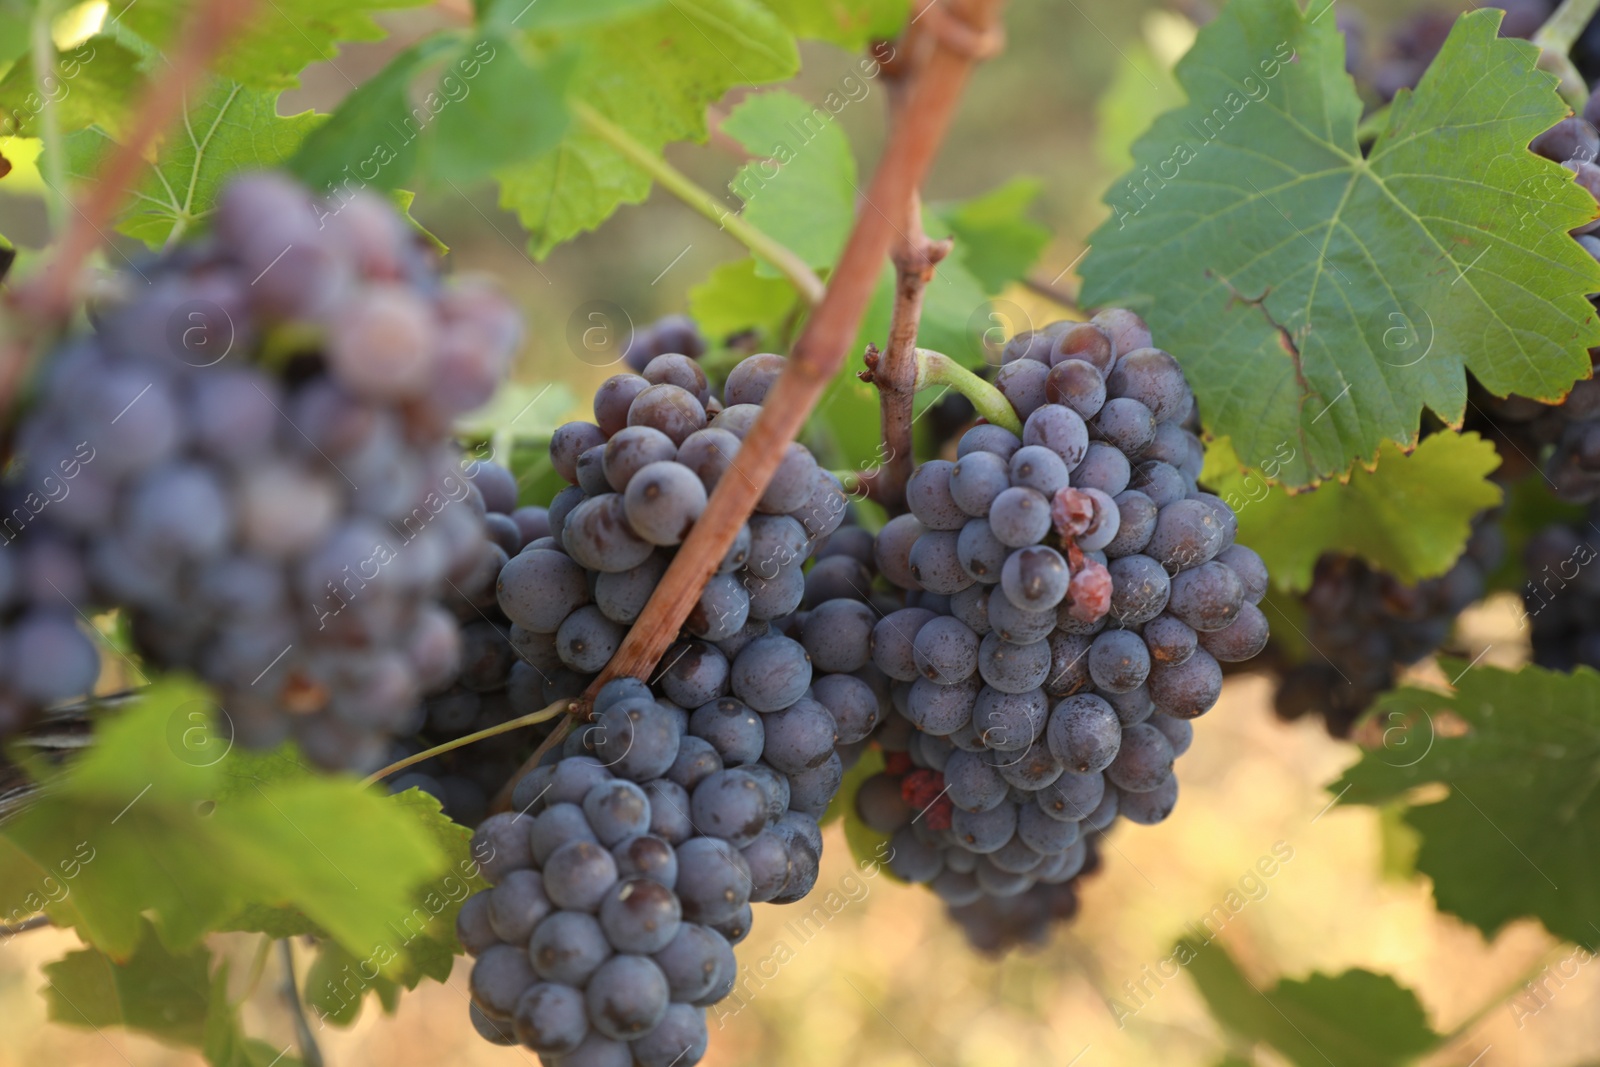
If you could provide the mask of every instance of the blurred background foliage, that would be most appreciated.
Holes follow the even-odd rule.
[[[1285,1064],[1271,1048],[1242,1046],[1219,1027],[1188,975],[1164,967],[1176,941],[1236,892],[1248,900],[1217,935],[1252,985],[1359,967],[1388,974],[1416,992],[1434,1030],[1455,1036],[1424,1063],[1496,1067],[1583,1064],[1600,1050],[1600,969],[1581,966],[1535,922],[1517,922],[1492,941],[1433,908],[1428,886],[1409,872],[1410,846],[1397,822],[1371,807],[1331,808],[1323,785],[1356,760],[1356,748],[1330,740],[1313,720],[1285,727],[1272,717],[1270,684],[1260,676],[1235,675],[1184,762],[1184,801],[1161,827],[1113,836],[1100,873],[1086,883],[1080,916],[1042,948],[994,961],[971,951],[930,893],[859,872],[834,824],[816,899],[832,887],[846,903],[825,923],[802,930],[782,908],[762,909],[754,932],[738,949],[747,992],[712,1022],[710,1065],[928,1067]],[[926,190],[929,201],[973,197],[1023,175],[1042,182],[1031,216],[1053,235],[1032,272],[1039,287],[1016,285],[1005,297],[1036,323],[1071,313],[1048,294],[1072,295],[1085,237],[1106,215],[1099,199],[1151,117],[1179,99],[1168,70],[1191,42],[1203,6],[1142,0],[1013,0],[1004,57],[979,69]],[[488,185],[420,187],[413,214],[449,245],[457,269],[493,272],[524,310],[529,332],[516,377],[538,389],[555,386],[536,416],[552,425],[587,411],[591,389],[610,372],[572,357],[566,333],[575,310],[596,299],[619,305],[636,324],[687,309],[687,290],[744,251],[661,190],[538,263],[527,256],[521,229]],[[44,929],[0,945],[0,1067],[82,1064],[178,1065],[200,1060],[123,1031],[82,1032],[45,1024],[42,966],[77,946],[72,934]],[[352,1027],[317,1034],[331,1066],[532,1064],[532,1054],[483,1045],[467,1023],[464,960],[448,985],[425,984],[388,1019],[370,1004]],[[335,63],[315,66],[280,100],[280,113],[329,109],[404,46],[457,19],[444,4],[383,18],[393,36],[378,44],[349,44]],[[0,184],[0,229],[25,249],[43,244],[46,220],[27,152],[0,139],[14,173]],[[1528,654],[1505,594],[1463,619],[1463,645],[1490,665],[1517,666]],[[285,1048],[293,1037],[274,961],[243,1008],[245,1028]],[[710,146],[673,146],[668,158],[707,188],[722,191],[743,159],[733,142],[716,137]],[[880,85],[839,114],[864,175],[874,163],[884,124]],[[859,57],[809,44],[794,92],[816,101],[852,76]],[[240,997],[249,991],[254,940],[232,935],[215,939]],[[1374,41],[1418,4],[1352,0]],[[1244,883],[1265,856],[1291,854],[1272,876]],[[1543,979],[1537,1000],[1522,984]]]

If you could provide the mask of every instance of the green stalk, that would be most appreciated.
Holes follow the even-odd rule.
[[[557,701],[540,710],[452,740],[407,757],[377,771],[362,781],[363,786],[372,785],[394,773],[438,755],[508,732],[547,721],[566,713],[573,702],[570,697]]]
[[[825,290],[824,284],[811,268],[790,249],[736,214],[728,211],[718,200],[658,154],[637,141],[627,132],[581,101],[573,101],[570,105],[574,114],[595,133],[650,175],[658,183],[698,213],[716,224],[756,255],[780,271],[810,305],[819,304]]]
[[[967,370],[945,354],[930,349],[916,348],[917,365],[915,390],[920,391],[931,386],[944,386],[954,389],[969,400],[980,415],[992,424],[1000,426],[1019,436],[1022,432],[1022,424],[1010,402],[995,386]]]
[[[1565,99],[1576,108],[1581,107],[1589,95],[1589,89],[1569,57],[1573,45],[1600,7],[1600,0],[1563,0],[1562,4],[1532,38],[1532,42],[1541,49],[1539,68],[1558,76],[1560,80],[1558,90]]]
[[[31,23],[31,59],[34,75],[35,89],[42,102],[40,113],[43,177],[48,190],[46,200],[48,218],[51,234],[61,234],[66,223],[69,209],[67,198],[65,165],[59,120],[54,99],[45,89],[46,81],[55,81],[56,48],[50,32],[56,5],[50,0],[42,0]]]

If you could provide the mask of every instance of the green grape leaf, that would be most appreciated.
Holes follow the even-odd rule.
[[[835,262],[853,223],[858,190],[856,166],[848,140],[832,114],[785,90],[751,95],[731,111],[720,128],[757,158],[739,168],[728,189],[744,202],[742,217],[795,252],[811,267],[827,267]],[[760,261],[757,272],[762,277],[781,277],[773,266]]]
[[[778,20],[753,0],[673,0],[670,6],[575,31],[566,38],[583,51],[569,83],[569,90],[653,152],[676,140],[704,140],[707,134],[705,109],[731,86],[783,80],[799,69],[795,41]],[[565,240],[598,226],[622,204],[643,202],[651,187],[651,177],[587,127],[575,124],[557,147],[539,158],[498,170],[501,206],[516,213],[529,235],[529,252],[540,259]]]
[[[1264,990],[1245,975],[1220,945],[1185,939],[1178,941],[1175,956],[1194,979],[1214,1018],[1226,1029],[1249,1043],[1267,1043],[1298,1067],[1397,1067],[1437,1047],[1443,1038],[1433,1030],[1415,993],[1388,976],[1356,968],[1334,976],[1316,973],[1303,980],[1283,979]]]
[[[1296,454],[1281,475],[1287,484],[1304,485],[1374,459],[1383,440],[1414,442],[1424,407],[1454,425],[1463,417],[1468,368],[1494,393],[1556,398],[1589,369],[1588,347],[1600,345],[1600,324],[1585,296],[1600,289],[1600,266],[1565,233],[1596,215],[1595,201],[1560,168],[1527,152],[1525,144],[1568,113],[1530,43],[1495,37],[1500,11],[1477,10],[1461,18],[1414,93],[1401,92],[1369,156],[1363,159],[1355,136],[1361,105],[1343,68],[1342,37],[1324,0],[1302,13],[1294,0],[1262,0],[1224,7],[1176,68],[1189,103],[1161,117],[1133,149],[1136,166],[1107,193],[1113,216],[1096,231],[1082,272],[1086,305],[1126,304],[1146,315],[1157,342],[1184,362],[1211,434],[1230,436],[1246,465],[1260,466],[1284,446]]]
[[[1007,285],[1025,276],[1052,236],[1048,228],[1027,218],[1026,214],[1043,189],[1042,180],[1020,176],[990,192],[961,202],[931,204],[928,211],[956,241],[952,255],[991,295],[1000,293]],[[940,227],[928,226],[930,234]]]
[[[495,168],[541,155],[553,148],[566,131],[570,120],[564,105],[565,85],[573,70],[574,56],[558,52],[537,66],[527,61],[508,37],[491,33],[466,46],[462,63],[481,63],[481,74],[473,84],[447,77],[440,88],[462,92],[459,99],[446,94],[447,106],[441,106],[426,151],[426,172],[447,181],[466,182],[486,177]]]
[[[1239,520],[1238,540],[1260,553],[1277,588],[1299,592],[1310,586],[1314,564],[1321,553],[1333,551],[1360,557],[1409,584],[1446,573],[1465,550],[1474,515],[1501,502],[1502,490],[1487,477],[1501,464],[1493,443],[1474,433],[1430,435],[1409,455],[1389,440],[1381,444],[1375,469],[1356,468],[1342,481],[1329,481],[1312,490],[1297,493],[1271,484],[1270,473],[1292,462],[1292,449],[1272,459],[1267,471],[1242,469],[1229,438],[1219,439],[1208,448],[1202,480],[1233,508]]]
[[[498,32],[546,30],[557,30],[615,20],[630,16],[640,11],[664,6],[668,0],[477,0],[480,22],[486,29]]]
[[[909,0],[761,0],[798,37],[829,42],[849,50],[859,50],[874,40],[887,40],[898,35],[908,15]]]
[[[95,124],[115,131],[131,100],[131,91],[143,81],[138,55],[103,34],[55,57],[57,89],[53,94],[60,131],[67,134]],[[0,80],[0,135],[40,137],[44,99],[37,89],[31,63],[17,63]]]
[[[0,66],[28,54],[33,13],[37,5],[35,0],[0,0]]]
[[[376,41],[388,36],[373,16],[381,12],[420,6],[426,0],[274,0],[258,7],[212,68],[218,75],[255,89],[279,91],[299,85],[299,73],[315,62],[337,60],[341,42]],[[108,19],[159,47],[170,47],[188,19],[193,5],[186,0],[112,0]]]
[[[1382,804],[1408,798],[1403,822],[1420,836],[1415,869],[1431,879],[1437,907],[1472,923],[1490,938],[1515,918],[1536,917],[1557,937],[1600,949],[1600,932],[1593,919],[1600,911],[1600,883],[1594,878],[1593,847],[1600,827],[1600,674],[1584,666],[1569,674],[1529,666],[1517,671],[1440,661],[1454,689],[1447,694],[1411,686],[1383,695],[1374,712],[1387,727],[1384,747],[1369,751],[1330,788],[1342,803]],[[1550,601],[1586,595],[1564,584],[1565,567],[1562,575],[1545,584]],[[1423,784],[1449,791],[1444,799],[1428,802],[1409,793]],[[1570,560],[1573,575],[1581,564]]]
[[[706,337],[720,339],[749,330],[757,331],[757,344],[766,350],[773,350],[786,322],[793,314],[799,299],[794,289],[785,279],[760,276],[755,259],[747,257],[718,265],[704,282],[692,287],[689,292],[689,313]]]
[[[1186,99],[1172,72],[1173,61],[1193,45],[1195,26],[1176,12],[1153,11],[1146,15],[1144,40],[1123,45],[1119,50],[1121,60],[1106,91],[1100,95],[1095,105],[1096,133],[1094,139],[1095,154],[1108,170],[1120,173],[1133,165],[1132,148],[1135,142],[1161,113],[1180,107]]]
[[[308,111],[286,118],[276,115],[276,93],[251,89],[237,83],[216,82],[189,109],[180,128],[162,142],[153,164],[134,190],[131,204],[117,222],[118,231],[156,248],[178,238],[210,214],[221,186],[237,171],[275,167],[288,158],[320,118]],[[93,181],[114,139],[110,132],[96,125],[64,137],[68,172],[79,181]]]
[[[139,702],[98,727],[95,743],[44,784],[39,802],[0,828],[0,915],[9,919],[41,911],[116,958],[133,952],[147,914],[173,949],[184,948],[254,905],[292,907],[363,958],[395,940],[394,928],[415,915],[414,890],[451,876],[449,857],[429,829],[402,805],[346,776],[311,775],[293,761],[272,762],[234,752],[227,731],[213,723],[217,709],[200,686],[172,678],[153,685]],[[382,961],[383,971],[404,971],[403,960]]]
[[[300,1067],[300,1059],[244,1035],[238,1010],[228,1001],[226,962],[213,968],[212,953],[202,945],[174,952],[163,945],[152,923],[141,921],[133,949],[125,959],[115,960],[96,948],[79,949],[42,968],[46,982],[43,993],[50,1020],[64,1025],[97,1031],[120,1026],[168,1044],[200,1050],[213,1067],[264,1067],[271,1062],[284,1067]]]
[[[305,977],[303,992],[304,1003],[318,1022],[347,1027],[358,1018],[368,993],[376,995],[386,1011],[392,1013],[399,1000],[400,986],[336,943],[326,941],[320,947]]]

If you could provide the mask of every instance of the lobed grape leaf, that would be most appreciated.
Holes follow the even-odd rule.
[[[874,40],[886,40],[896,36],[905,22],[909,8],[908,0],[761,0],[798,37],[826,41],[847,49],[858,50]]]
[[[1516,672],[1446,660],[1440,662],[1454,689],[1448,694],[1410,686],[1384,695],[1374,713],[1389,726],[1382,749],[1370,750],[1331,787],[1342,803],[1384,804],[1428,783],[1444,786],[1449,795],[1435,803],[1409,803],[1402,819],[1420,837],[1415,869],[1431,879],[1436,905],[1474,925],[1491,937],[1514,918],[1535,917],[1557,936],[1596,949],[1599,945],[1600,884],[1594,879],[1593,848],[1600,825],[1600,674],[1584,666],[1569,674],[1528,666]],[[1569,588],[1550,590],[1553,597],[1583,595]]]
[[[210,214],[221,186],[237,171],[274,167],[286,160],[321,119],[309,111],[285,118],[276,115],[276,93],[251,88],[236,82],[217,81],[187,110],[181,130],[166,138],[133,194],[131,206],[119,218],[116,229],[155,248],[177,239]],[[78,181],[93,181],[115,137],[97,124],[63,138],[68,173]]]
[[[289,761],[274,762],[232,751],[230,735],[212,724],[216,709],[203,689],[185,680],[165,680],[151,687],[139,702],[99,727],[94,745],[43,784],[40,801],[0,829],[0,914],[11,920],[41,911],[114,957],[126,957],[136,949],[144,916],[151,916],[166,943],[179,950],[227,924],[251,905],[292,907],[363,958],[394,940],[394,926],[415,916],[414,890],[451,876],[448,856],[431,830],[402,805],[361,786],[355,778],[309,774]],[[384,964],[385,971],[404,970],[397,959]]]
[[[704,140],[707,134],[705,109],[730,87],[782,80],[796,72],[799,61],[794,39],[773,15],[753,0],[674,0],[668,7],[641,11],[628,18],[573,30],[558,41],[581,49],[568,89],[652,152],[677,140]],[[585,126],[573,126],[557,147],[539,158],[498,170],[501,206],[516,213],[529,234],[530,253],[542,259],[558,244],[603,222],[620,204],[642,202],[651,189],[651,177]]]
[[[814,269],[834,264],[853,225],[858,185],[856,165],[848,140],[832,113],[792,93],[782,90],[750,95],[731,111],[720,127],[756,158],[740,167],[727,188],[743,202],[742,217],[793,251]],[[759,260],[756,273],[761,277],[780,278],[778,269]]]
[[[1374,458],[1383,440],[1414,441],[1423,407],[1458,425],[1464,409],[1468,368],[1494,393],[1556,398],[1589,370],[1588,346],[1600,345],[1600,325],[1584,295],[1600,289],[1600,266],[1565,234],[1596,215],[1595,201],[1563,169],[1526,151],[1528,141],[1567,114],[1550,75],[1535,70],[1536,47],[1494,35],[1501,13],[1482,9],[1461,17],[1415,93],[1401,92],[1369,156],[1363,158],[1355,136],[1361,105],[1343,68],[1342,38],[1324,0],[1301,12],[1294,0],[1263,0],[1224,8],[1176,68],[1189,103],[1161,117],[1133,149],[1136,167],[1105,196],[1113,215],[1096,231],[1082,272],[1086,305],[1128,304],[1147,316],[1157,340],[1185,363],[1210,433],[1230,436],[1246,465],[1260,466],[1283,445],[1296,453],[1281,475],[1288,485],[1305,485]]]
[[[31,24],[37,4],[36,0],[0,0],[0,66],[27,54],[29,46]]]
[[[718,265],[704,282],[692,287],[689,292],[689,314],[707,337],[720,339],[749,330],[757,331],[756,344],[768,350],[775,349],[785,323],[793,314],[799,298],[787,280],[759,276],[757,261],[747,257]]]
[[[481,23],[485,28],[499,32],[509,32],[513,30],[554,30],[613,20],[647,9],[664,6],[669,0],[475,0]]]
[[[62,133],[68,133],[96,124],[115,131],[131,100],[129,91],[143,81],[140,56],[103,34],[54,57],[58,89],[53,95],[56,118]],[[0,80],[0,135],[39,137],[44,101],[37,88],[31,63],[17,63]]]
[[[340,43],[382,40],[387,34],[373,16],[381,12],[420,6],[427,0],[274,0],[259,7],[212,68],[219,75],[254,89],[279,91],[299,85],[299,73],[315,62],[337,60]],[[107,21],[118,24],[162,49],[173,44],[194,7],[188,0],[111,0]]]
[[[1388,976],[1357,968],[1332,976],[1315,972],[1304,980],[1282,979],[1264,991],[1242,972],[1222,946],[1183,938],[1177,945],[1176,958],[1188,969],[1215,1019],[1227,1030],[1250,1044],[1267,1043],[1297,1067],[1397,1067],[1437,1047],[1445,1039],[1433,1030],[1415,993]]]
[[[1238,540],[1256,550],[1262,557],[1276,587],[1296,592],[1310,587],[1314,564],[1321,553],[1333,551],[1360,557],[1410,584],[1446,573],[1461,555],[1470,535],[1473,516],[1500,503],[1503,491],[1487,477],[1501,464],[1493,443],[1473,433],[1440,433],[1429,436],[1409,455],[1388,440],[1381,444],[1375,469],[1357,468],[1340,481],[1328,481],[1313,490],[1296,492],[1271,484],[1270,472],[1289,460],[1277,456],[1268,471],[1242,469],[1229,438],[1220,439],[1209,446],[1202,478],[1239,516]]]
[[[212,953],[201,944],[175,953],[163,945],[153,925],[143,921],[133,951],[124,959],[117,961],[95,947],[75,951],[42,968],[46,983],[43,992],[50,1020],[64,1025],[99,1031],[109,1027],[125,1027],[170,1045],[200,1050],[212,1067],[265,1067],[269,1064],[298,1067],[300,1059],[244,1034],[238,1009],[228,1000],[228,969],[225,961],[212,970]]]

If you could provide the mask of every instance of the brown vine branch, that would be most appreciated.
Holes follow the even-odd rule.
[[[196,88],[215,58],[247,18],[254,6],[253,0],[202,0],[184,31],[177,47],[144,93],[125,137],[113,150],[94,181],[72,208],[67,230],[38,274],[8,294],[7,307],[21,322],[5,337],[3,359],[0,363],[0,412],[7,409],[20,381],[35,341],[57,327],[72,312],[85,262],[105,239],[105,233],[141,171],[157,138],[181,116],[187,96]]]
[[[901,204],[920,186],[945,135],[980,51],[957,41],[994,40],[1002,0],[947,0],[936,19],[958,18],[970,32],[929,34],[933,46],[911,85],[839,261],[818,304],[795,342],[784,370],[770,390],[732,465],[737,476],[724,476],[618,651],[580,699],[577,715],[587,717],[594,693],[608,680],[621,676],[647,677],[673,641],[711,575],[733,541],[830,380],[841,369],[896,233],[883,207]],[[511,778],[495,803],[503,811],[515,782],[535,764],[530,760]]]

